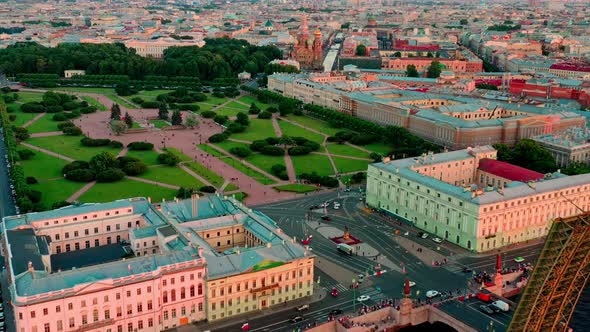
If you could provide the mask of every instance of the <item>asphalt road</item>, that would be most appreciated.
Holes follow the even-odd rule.
[[[369,295],[371,299],[365,304],[372,305],[384,299],[400,299],[406,277],[417,283],[412,289],[415,298],[418,290],[422,300],[427,290],[467,292],[467,285],[470,275],[462,272],[464,266],[476,271],[493,272],[495,264],[495,254],[483,256],[473,254],[450,243],[437,244],[429,239],[421,239],[416,236],[418,230],[408,225],[400,225],[376,213],[366,213],[361,208],[360,195],[358,191],[308,196],[297,199],[269,204],[255,207],[276,221],[286,234],[297,237],[298,241],[313,234],[310,246],[319,259],[325,259],[355,273],[361,273],[376,265],[379,261],[369,257],[343,255],[337,251],[334,242],[320,235],[315,229],[316,222],[329,225],[343,230],[347,225],[352,235],[369,244],[397,265],[403,262],[406,268],[406,274],[390,271],[378,277],[372,277],[358,289],[350,290],[350,284],[341,284],[330,276],[330,271],[322,271],[316,268],[316,274],[321,280],[320,285],[329,292],[335,286],[341,291],[336,299],[329,295],[320,302],[312,303],[309,310],[301,313],[291,310],[278,311],[260,318],[249,320],[250,331],[292,331],[317,322],[325,322],[331,310],[339,309],[349,314],[360,308],[354,299],[363,294]],[[479,311],[480,300],[474,299],[467,301],[447,300],[439,306],[442,310],[479,330],[486,330],[491,321],[497,332],[506,331],[513,312],[495,314],[490,316]],[[436,250],[450,259],[449,263],[443,267],[433,267],[423,263],[410,252],[406,253],[405,249],[392,240],[394,233],[396,229],[402,234],[407,230],[411,239],[416,245]],[[515,249],[501,253],[505,260],[505,268],[514,265],[513,259],[518,256],[524,257],[526,261],[535,263],[541,244],[533,246]],[[335,200],[341,203],[341,209],[327,208],[332,221],[324,221],[320,219],[324,212],[312,213],[312,222],[306,225],[305,221],[310,207]],[[240,331],[244,320],[212,331]],[[304,316],[304,321],[291,324],[290,319],[295,316]]]
[[[0,132],[0,137],[2,137],[0,140],[0,219],[3,217],[15,214],[15,209],[14,204],[11,193],[9,175],[5,157],[7,152],[5,144],[3,139],[3,133]]]

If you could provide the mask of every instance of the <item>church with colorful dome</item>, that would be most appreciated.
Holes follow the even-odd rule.
[[[307,15],[303,15],[301,26],[298,32],[296,40],[292,50],[290,53],[290,58],[298,62],[302,69],[313,70],[323,70],[323,44],[321,31],[317,27],[312,37],[309,31]]]

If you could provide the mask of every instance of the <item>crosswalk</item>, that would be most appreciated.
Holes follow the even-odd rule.
[[[329,284],[323,285],[321,286],[329,292],[331,292],[332,289],[335,288],[337,289],[339,293],[345,292],[350,290],[349,288],[345,286],[340,283],[332,283],[334,284]]]

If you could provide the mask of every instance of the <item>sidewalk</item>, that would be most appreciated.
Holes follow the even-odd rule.
[[[304,304],[309,304],[321,301],[327,296],[327,291],[321,287],[314,285],[314,292],[311,296],[291,301],[286,304],[278,304],[267,308],[262,311],[260,310],[240,315],[237,315],[222,321],[212,323],[206,322],[200,322],[168,330],[169,331],[176,331],[180,332],[189,331],[202,331],[226,329],[233,325],[253,320],[285,311],[293,311],[295,308]]]

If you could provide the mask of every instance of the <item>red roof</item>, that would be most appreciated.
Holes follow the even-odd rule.
[[[550,69],[566,70],[570,71],[589,72],[590,72],[590,65],[586,63],[580,63],[564,62],[562,63],[557,63],[550,66]]]
[[[543,178],[545,176],[543,174],[511,164],[493,159],[485,158],[480,160],[479,165],[479,169],[481,170],[512,181],[518,181],[522,182],[535,181]]]

